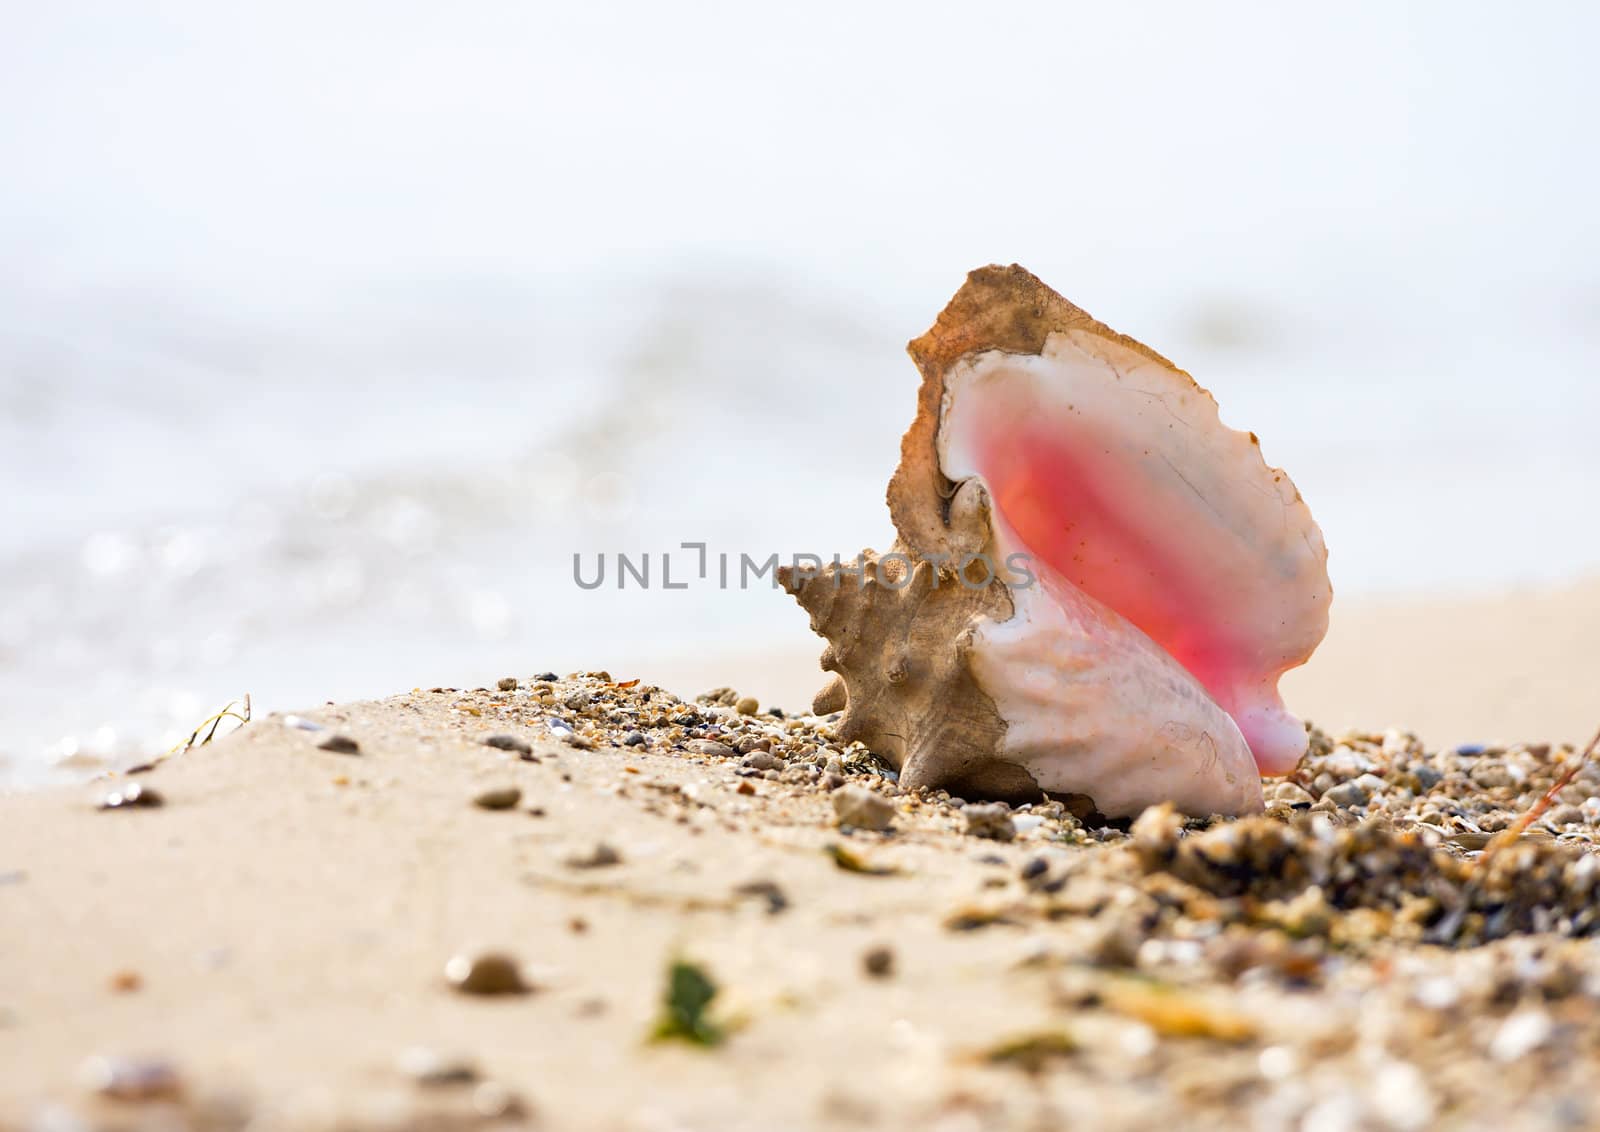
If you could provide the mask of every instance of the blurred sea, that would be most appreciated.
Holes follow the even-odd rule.
[[[0,538],[0,741],[6,782],[36,781],[55,760],[162,750],[227,699],[250,691],[258,711],[541,670],[599,666],[630,675],[679,656],[812,648],[802,613],[766,586],[718,588],[716,556],[789,554],[844,554],[891,539],[881,494],[912,408],[916,371],[899,350],[926,323],[874,304],[753,274],[647,281],[582,296],[480,282],[331,309],[313,327],[229,326],[145,301],[138,310],[36,306],[11,325],[0,381],[0,476],[13,485]],[[1445,333],[1430,348],[1384,341],[1380,312],[1352,312],[1348,325],[1380,319],[1366,335],[1295,323],[1293,313],[1210,300],[1139,327],[1217,394],[1228,422],[1258,431],[1270,461],[1287,465],[1326,530],[1339,595],[1473,589],[1568,577],[1600,562],[1590,485],[1600,481],[1595,343],[1580,325],[1538,327],[1513,344],[1495,327],[1476,340]],[[652,589],[616,589],[618,552],[655,558]],[[605,587],[588,592],[573,582],[573,554],[591,580],[599,554],[609,559]],[[706,542],[712,565],[704,581],[685,542]],[[659,556],[670,551],[681,590],[663,590]],[[1080,294],[1092,311],[1121,327],[1117,311]]]
[[[1326,531],[1338,595],[1462,592],[1569,578],[1600,567],[1594,484],[1600,481],[1600,235],[1592,212],[1594,72],[1585,52],[1600,19],[1579,4],[1519,14],[1513,36],[1495,5],[1359,5],[1320,15],[1241,4],[1029,8],[1025,37],[1004,20],[977,25],[963,5],[850,9],[846,36],[820,10],[803,21],[709,7],[493,5],[448,14],[425,4],[123,7],[69,4],[19,9],[0,54],[0,631],[0,787],[44,781],[58,763],[162,750],[228,700],[249,691],[259,711],[577,666],[650,676],[685,659],[813,650],[802,614],[771,588],[624,591],[576,587],[571,559],[707,545],[711,554],[850,554],[891,538],[882,496],[917,383],[903,348],[980,262],[1020,260],[1077,304],[1184,365],[1295,479]]]

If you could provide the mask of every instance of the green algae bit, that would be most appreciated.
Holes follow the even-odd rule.
[[[706,1012],[718,992],[716,984],[700,966],[684,960],[675,960],[669,965],[662,1013],[652,1032],[651,1041],[679,1040],[706,1047],[718,1045],[725,1037],[725,1031],[706,1017]]]

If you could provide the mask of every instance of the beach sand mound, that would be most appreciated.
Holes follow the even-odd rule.
[[[1348,1128],[1579,1127],[1600,1118],[1591,1083],[1600,1063],[1600,954],[1596,953],[1600,768],[1585,764],[1520,836],[1495,843],[1580,760],[1573,748],[1540,745],[1431,751],[1407,733],[1312,735],[1311,754],[1292,777],[1266,783],[1267,813],[1238,821],[1184,819],[1163,806],[1114,825],[1064,798],[1013,808],[900,790],[880,759],[837,740],[829,719],[772,712],[726,688],[689,703],[637,681],[547,674],[477,690],[441,689],[263,719],[133,775],[0,800],[0,1128],[1011,1128],[1223,1126]]]

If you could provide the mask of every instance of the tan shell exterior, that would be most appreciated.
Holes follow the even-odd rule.
[[[922,559],[908,573],[893,553],[905,553],[899,546],[889,557],[863,550],[863,571],[831,565],[808,577],[787,566],[779,571],[779,582],[810,613],[812,629],[829,641],[820,665],[838,676],[818,696],[813,707],[820,714],[844,710],[837,734],[844,742],[860,742],[898,768],[903,788],[943,788],[964,796],[1022,801],[1039,800],[1044,793],[1020,766],[998,757],[1005,726],[990,699],[978,689],[969,666],[973,628],[985,619],[1006,620],[1011,614],[1011,598],[1002,584],[968,588],[950,567],[940,569]]]

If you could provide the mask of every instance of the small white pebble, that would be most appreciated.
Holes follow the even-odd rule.
[[[1270,1081],[1282,1081],[1291,1078],[1298,1070],[1298,1060],[1294,1052],[1285,1046],[1276,1045],[1264,1048],[1258,1056],[1258,1071],[1263,1078]]]
[[[1419,981],[1413,992],[1413,998],[1420,1005],[1431,1010],[1446,1010],[1455,1006],[1461,999],[1461,990],[1456,981],[1447,976],[1436,976]]]
[[[1489,1054],[1495,1061],[1510,1062],[1518,1060],[1542,1046],[1551,1037],[1553,1025],[1548,1015],[1541,1010],[1523,1010],[1508,1016],[1497,1030],[1489,1045]]]
[[[1300,1125],[1300,1132],[1353,1132],[1361,1126],[1363,1113],[1359,1097],[1352,1093],[1346,1092],[1330,1096],[1318,1102],[1304,1116]]]
[[[1381,1065],[1377,1070],[1370,1095],[1371,1103],[1376,1113],[1389,1127],[1401,1132],[1422,1132],[1432,1126],[1436,1107],[1435,1099],[1422,1073],[1413,1065],[1404,1061],[1394,1061]]]
[[[1118,1038],[1118,1043],[1123,1053],[1130,1058],[1142,1058],[1154,1052],[1159,1044],[1157,1035],[1153,1028],[1143,1023],[1133,1023],[1123,1028]]]

